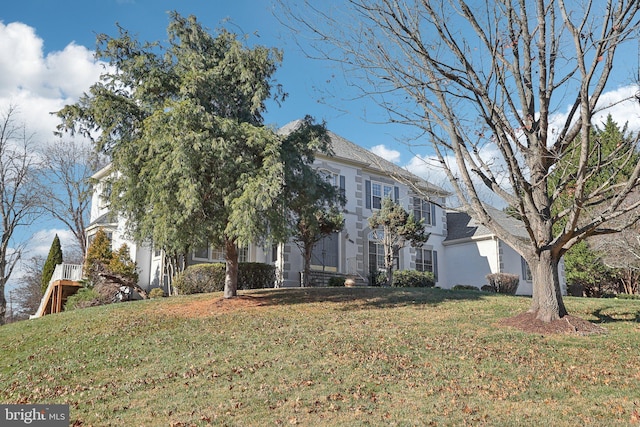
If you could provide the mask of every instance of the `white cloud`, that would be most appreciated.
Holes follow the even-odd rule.
[[[55,229],[44,229],[36,231],[29,240],[25,252],[25,257],[28,258],[39,256],[46,257],[50,249],[52,242],[57,234],[61,243],[63,254],[73,252],[78,246],[75,240],[75,238],[70,230],[54,228]]]
[[[9,105],[18,106],[19,122],[25,124],[28,132],[40,141],[52,139],[55,128],[59,122],[58,118],[49,113],[60,110],[64,105],[72,103],[96,81],[104,70],[104,64],[95,60],[91,51],[84,47],[71,43],[63,50],[45,54],[43,50],[43,40],[37,36],[35,29],[19,22],[5,24],[0,21],[0,97],[0,106],[3,110]]]
[[[640,103],[636,97],[639,89],[636,85],[621,87],[617,89],[603,93],[598,103],[598,108],[603,108],[593,116],[593,123],[599,126],[606,121],[607,114],[611,114],[613,118],[621,127],[627,122],[630,130],[635,132],[640,130]]]
[[[640,131],[640,103],[636,97],[639,92],[639,88],[633,84],[629,86],[624,86],[603,93],[600,98],[597,105],[596,111],[592,119],[592,123],[599,126],[606,121],[607,115],[611,114],[615,122],[622,127],[626,123],[628,123],[628,130],[635,132]],[[571,107],[569,104],[564,112],[555,114],[550,117],[550,128],[554,130],[558,130],[562,128],[568,117]],[[578,115],[573,118],[577,119]]]
[[[374,146],[370,149],[373,153],[389,161],[395,163],[399,163],[401,154],[399,151],[386,148],[383,144]]]
[[[54,228],[49,229],[42,229],[37,231],[26,241],[22,252],[22,256],[15,269],[7,285],[7,292],[18,288],[22,283],[22,278],[25,273],[25,266],[29,264],[31,258],[36,257],[42,257],[46,259],[56,234],[60,238],[64,258],[67,259],[75,253],[79,253],[79,248],[72,233],[68,229]]]

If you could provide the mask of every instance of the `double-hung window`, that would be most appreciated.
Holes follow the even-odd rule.
[[[417,271],[428,272],[432,272],[437,281],[437,252],[433,250],[429,249],[421,248],[416,248],[416,258],[415,262]]]
[[[381,209],[382,201],[385,198],[391,198],[393,194],[394,188],[393,186],[380,183],[376,182],[371,182],[371,205],[373,209]]]
[[[418,220],[422,219],[424,225],[435,225],[435,205],[428,201],[418,198],[413,198],[413,211],[414,217]]]
[[[372,271],[386,270],[385,261],[384,245],[380,242],[383,241],[383,234],[382,230],[377,230],[370,233],[368,239],[369,270]],[[398,269],[399,267],[399,259],[398,255],[394,255],[393,264],[393,268]]]
[[[198,248],[195,249],[192,254],[193,259],[197,261],[218,262],[225,262],[225,252],[223,248],[219,247],[214,247],[209,245]],[[248,247],[242,247],[238,249],[238,262],[244,262],[248,261]]]

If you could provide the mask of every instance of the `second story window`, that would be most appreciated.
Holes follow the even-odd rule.
[[[432,203],[419,198],[413,198],[413,213],[415,218],[419,220],[422,219],[424,220],[424,225],[435,225],[435,210],[436,206]]]
[[[371,182],[371,207],[374,209],[381,209],[382,205],[382,200],[388,197],[392,197],[393,193],[393,186],[375,182]]]
[[[382,205],[382,200],[385,198],[390,198],[397,203],[399,202],[399,187],[389,184],[376,181],[365,180],[365,207],[368,209],[381,209]]]

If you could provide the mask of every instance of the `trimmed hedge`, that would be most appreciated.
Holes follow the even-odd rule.
[[[435,279],[433,273],[429,272],[422,272],[414,270],[393,271],[393,287],[435,287]]]
[[[226,267],[224,263],[215,263],[211,264],[198,264],[190,266],[176,277],[174,282],[174,286],[180,294],[193,294],[200,293],[219,292],[224,290],[225,273]],[[269,288],[274,286],[275,280],[275,266],[261,263],[239,263],[238,274],[238,290]]]
[[[494,288],[497,293],[515,295],[519,284],[519,276],[514,274],[504,273],[494,273],[486,276],[486,278],[489,282],[490,286]]]

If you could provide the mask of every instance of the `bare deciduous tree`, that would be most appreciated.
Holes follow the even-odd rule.
[[[14,300],[12,303],[12,310],[14,311],[13,320],[19,320],[27,319],[30,315],[35,313],[39,307],[42,298],[41,281],[43,268],[45,260],[43,256],[36,256],[29,259],[26,263],[23,260],[23,268],[24,272],[17,287],[12,293]]]
[[[100,167],[101,162],[98,156],[92,148],[72,139],[57,141],[47,144],[42,151],[41,183],[39,197],[43,209],[54,218],[62,222],[73,234],[78,247],[82,255],[86,254],[86,230],[91,200],[91,186],[90,179],[92,175]]]
[[[6,311],[5,285],[11,276],[22,254],[25,245],[15,241],[15,232],[21,227],[29,225],[33,219],[38,207],[36,200],[33,196],[35,188],[34,175],[34,160],[30,146],[30,138],[26,133],[25,127],[16,124],[17,108],[10,105],[0,116],[0,220],[2,225],[0,239],[0,325],[4,324]]]
[[[529,1],[501,0],[470,1],[458,0],[345,0],[343,7],[324,8],[309,0],[301,3],[281,0],[284,15],[292,28],[312,37],[313,55],[340,61],[349,76],[363,78],[358,85],[388,110],[392,120],[417,127],[431,143],[434,157],[447,175],[462,208],[515,249],[527,260],[533,274],[533,296],[530,310],[539,320],[552,321],[567,314],[561,294],[558,265],[563,254],[573,245],[590,236],[613,233],[637,221],[640,204],[627,198],[638,183],[640,165],[634,167],[629,179],[621,182],[616,174],[593,189],[588,184],[597,171],[586,159],[601,154],[597,142],[590,139],[592,116],[602,107],[601,98],[611,76],[617,49],[635,33],[640,5],[637,0],[583,1],[546,0]],[[494,219],[479,196],[485,188],[515,208],[529,234],[527,241],[515,236]],[[576,160],[556,185],[550,185],[550,173],[569,154]],[[633,156],[629,150],[617,150],[601,158],[599,164],[626,164]],[[626,223],[610,226],[611,221],[629,212],[636,212]],[[555,209],[562,194],[573,194],[571,204]],[[553,233],[556,222],[564,224],[560,231]]]

